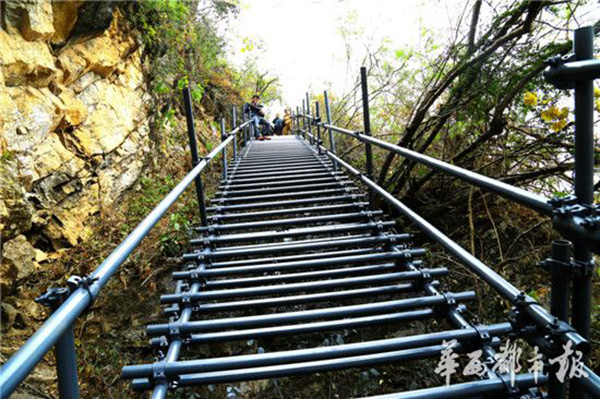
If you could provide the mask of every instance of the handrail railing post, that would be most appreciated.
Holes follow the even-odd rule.
[[[192,160],[192,168],[196,167],[200,162],[198,152],[193,115],[193,111],[191,97],[189,87],[186,86],[182,91],[186,116],[186,120]],[[207,226],[208,222],[206,209],[202,179],[199,174],[195,179],[196,192],[202,226]]]
[[[594,147],[594,119],[594,95],[593,80],[575,81],[575,195],[579,203],[583,205],[593,205]],[[572,326],[585,338],[589,338],[592,295],[592,283],[593,255],[589,247],[575,240],[574,245],[574,260],[580,267],[581,272],[576,275],[573,283],[576,288],[573,293],[572,306]],[[593,59],[593,46],[594,30],[592,26],[576,29],[574,37],[574,53],[576,61]],[[571,398],[587,398],[588,396],[578,382],[573,381]]]
[[[364,134],[371,137],[371,132],[369,108],[368,90],[367,81],[367,72],[365,67],[361,67],[360,70],[363,113],[363,118]],[[372,148],[369,142],[365,143],[366,163],[366,174],[369,179],[373,180],[373,171]],[[374,194],[372,189],[369,189],[369,201],[372,206],[374,202]]]
[[[54,346],[59,395],[60,399],[80,399],[79,391],[78,376],[75,345],[73,329],[72,323],[68,327],[57,340]],[[63,303],[69,295],[69,288],[50,288],[46,293],[36,299],[37,302],[51,309],[52,312],[56,311]]]
[[[319,155],[321,155],[322,154],[321,149],[321,129],[319,124],[317,124],[317,140],[316,144],[318,151]],[[317,123],[320,122],[320,109],[319,102],[315,100],[315,116]]]
[[[310,103],[309,94],[307,91],[306,96],[306,114],[307,116],[306,120],[307,124],[307,128],[309,135],[309,141],[312,146],[313,144],[313,140],[311,122],[310,118],[308,118],[311,114],[311,110]]]
[[[302,136],[306,141],[306,116],[305,116],[307,111],[306,110],[306,106],[304,98],[302,101]]]
[[[325,89],[324,94],[324,99],[327,122],[330,127],[332,125],[332,120],[329,100],[328,93]],[[333,154],[336,155],[335,139],[334,137],[333,130],[329,127],[328,129],[330,145],[330,149]],[[337,171],[337,162],[334,160],[332,163],[334,171]]]
[[[225,145],[222,150],[222,156],[223,174],[222,176],[223,180],[227,180],[227,149]],[[221,118],[220,124],[221,132],[221,142],[226,141],[227,137],[225,129],[225,119]]]
[[[249,137],[248,135],[249,127],[244,125],[242,133],[243,135],[244,146],[247,146],[249,143]],[[243,108],[242,111],[242,122],[244,123],[247,121],[246,116],[243,112]]]
[[[231,128],[232,130],[236,128],[237,124],[236,106],[234,104],[232,107],[232,124]],[[233,144],[233,162],[236,162],[237,158],[237,134],[234,135]]]
[[[71,324],[55,344],[55,353],[58,382],[59,396],[62,399],[79,399],[79,391],[76,355],[73,327]]]
[[[300,111],[298,106],[296,106],[296,116],[295,120],[296,124],[296,134],[299,136],[301,136],[300,127]]]
[[[569,314],[569,305],[572,277],[571,254],[571,242],[564,240],[555,240],[552,244],[552,257],[543,263],[547,267],[551,277],[551,301],[550,310],[552,314],[564,322],[568,322]],[[549,390],[549,395],[550,399],[566,399],[566,384],[560,382],[556,377],[555,373],[550,373]]]
[[[77,285],[71,289],[71,293],[65,300],[20,348],[4,363],[0,369],[0,398],[7,399],[25,379],[43,358],[59,341],[80,315],[88,308],[118,270],[149,233],[164,216],[170,208],[192,183],[197,175],[207,168],[210,161],[217,157],[233,138],[228,138],[215,148],[166,195],[159,203],[129,234],[92,273],[87,276],[77,278],[71,282]]]

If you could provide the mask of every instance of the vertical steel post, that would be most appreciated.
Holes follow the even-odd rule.
[[[227,150],[226,146],[225,146],[222,151],[223,176],[223,180],[227,180]],[[227,137],[226,135],[225,126],[225,119],[221,118],[220,126],[221,128],[221,141],[225,141]]]
[[[71,324],[55,344],[55,354],[58,380],[59,396],[62,399],[79,399],[78,377],[73,327]]]
[[[236,128],[237,124],[236,106],[234,105],[233,104],[232,111],[232,127],[231,125],[232,130]],[[233,144],[233,162],[236,162],[237,158],[237,134],[234,135]]]
[[[328,93],[325,89],[324,94],[325,110],[326,112],[327,124],[331,126],[332,124],[332,120],[329,100]],[[336,154],[335,142],[334,137],[333,130],[330,128],[328,128],[329,137],[330,145],[330,151],[334,154]],[[334,159],[332,163],[333,169],[335,172],[337,169],[337,164]]]
[[[309,141],[312,146],[313,144],[312,127],[310,118],[307,117],[311,115],[311,113],[309,95],[308,91],[306,94],[306,112],[307,118],[306,118],[308,126],[309,137]]]
[[[248,131],[249,133],[249,128],[248,126],[244,126],[243,130],[244,146],[247,146],[250,140],[249,141],[249,136]],[[242,121],[244,124],[247,120],[246,116],[242,111]]]
[[[319,125],[317,124],[317,138],[316,147],[317,145],[319,155],[321,155],[322,154],[320,146],[322,144],[321,137],[321,130]],[[315,116],[317,123],[320,122],[320,109],[319,102],[315,100]]]
[[[302,100],[302,129],[303,137],[306,141],[306,119],[305,114],[306,116],[306,107],[305,100]]]
[[[368,92],[367,79],[367,72],[365,67],[361,67],[360,70],[363,112],[364,135],[371,136]],[[372,149],[371,144],[367,142],[365,146],[367,177],[373,181],[373,172]],[[369,189],[369,201],[372,206],[374,202],[374,194],[372,189]]]
[[[594,144],[593,139],[593,114],[594,100],[592,79],[575,82],[575,194],[579,203],[583,205],[593,205]],[[593,255],[585,244],[574,241],[574,259],[579,271],[574,278],[573,286],[572,315],[572,325],[583,338],[589,338],[590,332],[590,325],[592,289]],[[576,61],[593,59],[593,45],[594,31],[592,26],[576,29],[574,39],[574,52]],[[571,397],[579,399],[589,398],[579,383],[575,380],[572,384]]]
[[[300,113],[299,108],[300,107],[296,106],[296,116],[295,120],[296,124],[296,133],[299,137],[300,133]]]
[[[196,138],[191,97],[189,87],[186,87],[182,89],[184,104],[188,134],[193,167],[197,166],[200,161],[199,159]],[[202,226],[207,226],[208,224],[203,187],[202,179],[199,174],[195,179],[195,184],[198,203],[201,221]]]
[[[551,313],[563,321],[568,322],[569,312],[570,283],[571,281],[571,242],[564,240],[555,240],[552,244],[552,260],[560,262],[559,266],[550,265],[550,271],[552,279],[551,292]]]
[[[571,242],[564,240],[555,240],[552,244],[552,256],[547,263],[551,277],[551,313],[563,321],[568,322],[569,314],[569,305],[572,277],[571,254]],[[566,398],[566,384],[562,383],[556,378],[555,373],[550,373],[549,394],[549,399],[562,399]]]
[[[78,377],[76,355],[73,328],[72,323],[56,341],[54,348],[59,395],[60,399],[79,399]],[[54,313],[64,302],[70,296],[70,289],[66,288],[49,288],[45,293],[36,299],[37,302],[49,308]]]

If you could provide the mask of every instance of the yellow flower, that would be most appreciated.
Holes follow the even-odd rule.
[[[561,119],[551,124],[551,128],[554,132],[558,132],[562,130],[567,124],[567,120],[565,119]]]
[[[526,105],[533,106],[537,105],[538,101],[538,99],[536,94],[532,92],[526,92],[524,95],[524,104]]]
[[[594,87],[594,97],[598,98],[599,96],[600,98],[600,88],[596,87]]]
[[[564,119],[568,118],[569,113],[569,109],[566,107],[562,107],[558,115],[559,120],[560,119]]]
[[[545,122],[549,122],[560,119],[561,111],[555,106],[553,105],[548,108],[542,111],[541,113],[541,117]]]
[[[597,99],[596,99],[595,103],[595,107],[598,112],[600,112],[600,98],[599,98]]]

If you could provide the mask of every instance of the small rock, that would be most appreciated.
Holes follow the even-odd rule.
[[[37,249],[35,249],[35,261],[39,263],[43,262],[47,260],[48,260],[48,254],[45,252],[41,250]]]
[[[29,243],[24,235],[20,235],[5,243],[2,250],[2,262],[0,268],[2,279],[11,282],[25,278],[32,274],[39,266],[35,260],[36,254],[35,248]]]
[[[7,303],[3,302],[0,305],[0,328],[2,332],[6,332],[10,330],[13,326],[17,315],[17,311],[13,306]]]

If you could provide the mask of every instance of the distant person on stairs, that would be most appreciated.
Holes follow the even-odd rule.
[[[283,123],[283,135],[287,135],[290,133],[292,124],[292,118],[289,109],[286,108],[284,112]]]
[[[278,112],[276,115],[276,117],[272,122],[274,127],[274,131],[275,135],[281,135],[283,131],[284,124],[284,120],[280,118],[282,117],[281,116]]]
[[[268,127],[272,128],[269,122],[264,118],[265,114],[263,106],[260,102],[260,96],[256,94],[252,96],[251,102],[244,104],[243,111],[244,115],[249,118],[252,122],[253,127],[254,131],[254,137],[259,140],[270,139],[261,133],[260,124],[265,125]]]

